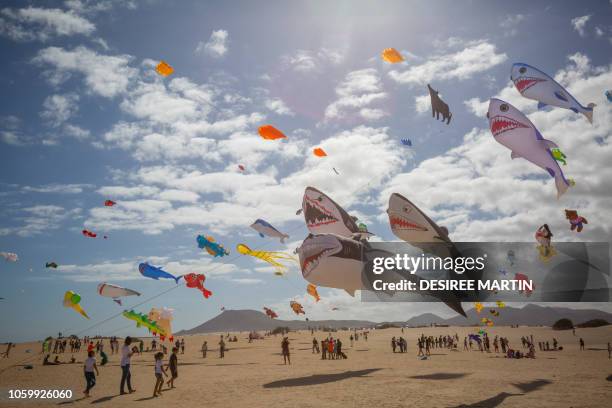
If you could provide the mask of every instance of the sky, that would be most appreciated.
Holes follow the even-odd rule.
[[[268,265],[235,253],[238,242],[256,249],[292,252],[308,234],[302,217],[297,215],[306,185],[321,189],[368,226],[378,240],[394,240],[385,212],[389,195],[395,191],[409,198],[441,225],[447,226],[454,241],[532,241],[536,227],[547,222],[558,241],[609,241],[612,230],[611,107],[603,93],[612,87],[612,5],[611,1],[569,2],[426,2],[308,1],[207,1],[107,1],[70,0],[38,2],[5,1],[0,11],[0,47],[4,61],[0,70],[0,251],[18,253],[18,263],[0,261],[0,341],[39,339],[57,333],[144,335],[120,315],[122,308],[95,292],[100,281],[136,289],[142,296],[125,299],[124,307],[146,312],[152,307],[174,308],[174,330],[194,327],[226,309],[273,307],[283,319],[292,318],[288,300],[301,301],[311,319],[403,320],[426,311],[451,316],[445,305],[425,303],[385,304],[364,303],[339,290],[320,288],[322,299],[317,305],[305,292],[306,283],[295,265],[280,279]],[[569,160],[563,170],[577,185],[557,201],[552,180],[525,160],[511,160],[509,152],[492,138],[485,115],[490,97],[502,98],[526,113],[543,135],[559,144]],[[596,103],[593,126],[581,115],[562,109],[537,110],[535,101],[521,97],[508,79],[513,62],[526,62],[553,76],[583,104]],[[205,301],[199,292],[167,280],[156,281],[140,276],[136,265],[145,260],[174,274],[203,273],[213,296]],[[449,126],[430,116],[427,83],[437,89],[454,114]],[[286,244],[259,236],[248,225],[260,217],[291,236]],[[211,235],[231,252],[228,257],[214,259],[196,247],[197,234]],[[580,235],[570,232],[562,210],[576,207],[590,222]],[[89,321],[61,305],[66,289],[80,293]],[[273,124],[288,136],[280,141],[262,140],[256,130],[263,124]],[[380,59],[382,49],[396,47],[406,60],[393,66]],[[154,67],[163,59],[175,69],[169,77],[158,76]],[[86,239],[80,231],[86,228],[109,238]],[[612,310],[609,303],[571,306]],[[329,157],[313,157],[312,148],[323,147]],[[400,144],[402,137],[412,140],[412,149]],[[107,198],[118,202],[113,208],[102,205]],[[44,268],[50,260],[60,265],[56,270]]]

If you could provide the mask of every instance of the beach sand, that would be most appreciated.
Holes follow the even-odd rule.
[[[370,331],[367,342],[362,337],[350,348],[349,331],[331,333],[333,337],[340,337],[348,360],[323,360],[311,351],[312,335],[306,331],[290,333],[292,365],[284,365],[280,350],[281,336],[270,337],[247,344],[247,333],[238,334],[238,343],[225,342],[228,349],[224,359],[218,359],[218,334],[185,336],[186,352],[179,355],[179,374],[175,389],[166,391],[161,398],[151,398],[154,382],[153,352],[132,358],[132,383],[137,391],[129,395],[118,395],[120,375],[119,356],[109,354],[110,362],[101,369],[90,398],[82,400],[84,351],[75,356],[80,363],[55,366],[42,366],[41,343],[23,343],[14,348],[9,359],[0,359],[0,406],[22,407],[37,406],[56,406],[137,407],[314,407],[546,407],[609,407],[612,400],[612,383],[608,378],[612,372],[612,360],[608,359],[607,342],[612,340],[612,326],[598,328],[577,329],[575,337],[571,331],[556,331],[542,327],[495,327],[487,329],[492,339],[496,335],[509,337],[511,347],[520,349],[520,337],[533,334],[535,342],[557,339],[564,351],[536,352],[536,359],[505,359],[501,354],[462,351],[463,337],[478,330],[464,327],[406,329],[402,335],[400,328]],[[460,334],[459,351],[433,348],[430,360],[419,360],[416,356],[416,338],[422,333],[429,335]],[[73,400],[8,400],[8,389],[69,389],[73,391]],[[390,346],[391,336],[402,336],[408,340],[408,353],[393,354]],[[203,359],[199,350],[204,339],[208,340],[209,350],[207,358]],[[587,351],[579,351],[578,337],[585,339]],[[327,333],[315,332],[314,336],[320,341]],[[71,353],[64,353],[59,359],[68,360]],[[33,370],[24,369],[23,364],[33,364]],[[8,368],[29,357],[30,361]],[[109,352],[108,340],[104,351]]]

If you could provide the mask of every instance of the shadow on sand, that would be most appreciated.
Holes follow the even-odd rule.
[[[432,380],[445,380],[456,379],[464,377],[471,374],[472,373],[436,373],[434,374],[420,375],[408,377],[413,379]]]
[[[106,402],[112,400],[117,395],[111,395],[113,396],[108,396],[97,399],[92,401],[91,403],[94,404]]]
[[[453,407],[454,408],[493,408],[497,407],[504,402],[506,398],[514,396],[521,396],[533,391],[535,391],[547,385],[552,383],[552,381],[539,379],[530,382],[514,384],[511,384],[524,392],[514,394],[512,393],[502,392],[494,396],[484,400],[479,401],[469,405],[464,404]]]
[[[374,369],[369,369],[354,371],[346,371],[341,373],[312,375],[307,377],[301,377],[271,382],[263,385],[264,388],[271,388],[288,387],[303,386],[316,385],[339,381],[351,378],[367,376],[369,374],[380,370],[380,368],[376,368]]]

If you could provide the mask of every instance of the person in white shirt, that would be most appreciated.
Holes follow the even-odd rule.
[[[161,352],[155,353],[155,373],[156,381],[154,389],[153,397],[161,396],[161,393],[164,380],[163,379],[162,374],[167,377],[166,371],[163,365],[163,358],[164,354]]]
[[[129,393],[137,391],[131,387],[131,379],[130,366],[131,358],[134,352],[130,347],[132,340],[128,335],[125,340],[124,345],[121,351],[121,360],[120,365],[122,370],[122,374],[120,386],[120,395],[126,394],[124,390],[126,380]]]
[[[90,396],[90,390],[95,386],[96,382],[96,375],[100,375],[96,363],[95,354],[92,350],[88,353],[88,357],[85,361],[84,366],[84,373],[86,381],[86,388],[83,392],[86,398]],[[93,373],[95,369],[95,374]]]

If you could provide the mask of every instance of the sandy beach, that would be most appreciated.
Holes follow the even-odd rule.
[[[411,406],[426,407],[607,407],[612,395],[612,383],[607,378],[612,372],[612,360],[608,359],[607,344],[612,338],[612,326],[588,329],[578,329],[575,336],[569,331],[556,331],[542,327],[495,327],[489,330],[490,335],[508,337],[511,347],[520,349],[520,337],[533,334],[535,341],[551,341],[556,337],[564,351],[536,352],[536,359],[506,359],[501,354],[461,351],[465,335],[474,332],[474,328],[461,327],[405,329],[403,335],[400,328],[370,331],[367,342],[362,337],[350,348],[349,331],[330,333],[343,341],[347,360],[321,360],[320,355],[312,353],[312,335],[308,332],[290,332],[292,365],[284,365],[280,351],[281,336],[267,338],[248,344],[245,333],[237,333],[238,343],[226,343],[228,348],[224,359],[219,358],[217,346],[219,336],[214,334],[185,336],[186,354],[179,354],[179,374],[175,389],[165,391],[161,398],[151,398],[154,382],[153,353],[146,353],[132,358],[132,383],[137,391],[129,395],[119,395],[120,368],[118,355],[109,355],[110,362],[102,368],[91,397],[83,400],[84,379],[82,363],[85,357],[85,351],[74,356],[81,363],[42,367],[41,343],[22,343],[13,348],[9,359],[0,359],[0,405],[25,407],[48,405],[130,407],[146,406],[215,407],[351,407],[356,406],[401,407]],[[431,335],[459,334],[461,350],[434,349],[429,360],[418,360],[415,342],[420,334]],[[74,396],[69,400],[8,400],[8,389],[71,389]],[[390,340],[394,336],[407,338],[409,351],[403,354],[391,352]],[[204,339],[210,345],[207,358],[203,359],[199,350]],[[579,336],[585,340],[587,350],[579,351]],[[315,332],[314,336],[320,341],[327,333]],[[60,356],[61,361],[71,358],[68,352]],[[33,369],[24,369],[23,364],[33,364]]]

